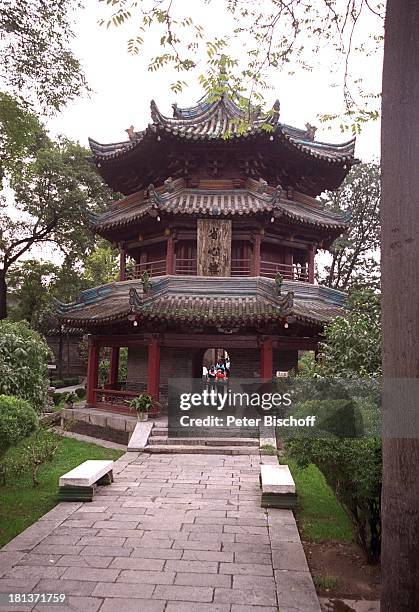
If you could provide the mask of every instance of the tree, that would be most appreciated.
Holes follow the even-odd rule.
[[[293,75],[296,66],[311,71],[318,63],[319,55],[324,52],[333,73],[335,65],[343,68],[337,77],[343,90],[345,108],[341,116],[342,126],[358,132],[362,122],[379,117],[379,92],[366,90],[364,81],[358,73],[352,71],[354,57],[359,57],[365,64],[370,56],[381,49],[384,5],[383,0],[360,0],[307,2],[303,0],[269,0],[259,3],[242,0],[224,0],[225,18],[215,33],[205,20],[216,0],[202,0],[193,5],[177,0],[99,0],[107,5],[102,12],[102,25],[120,27],[128,24],[137,29],[136,35],[128,39],[128,52],[135,55],[142,53],[148,63],[148,70],[153,71],[166,67],[174,68],[182,77],[172,82],[171,89],[178,94],[187,84],[187,73],[198,79],[208,94],[218,98],[228,89],[237,95],[249,118],[254,105],[263,103],[269,84],[269,75],[276,79],[279,68]],[[159,36],[161,53],[149,59],[147,55],[147,37],[152,33]],[[370,19],[369,27],[359,34],[359,23]],[[338,119],[337,115],[328,115],[329,119]]]
[[[55,0],[3,0],[0,15],[0,78],[5,88],[25,101],[30,100],[38,105],[46,112],[57,111],[68,101],[80,95],[87,88],[80,64],[72,52],[70,43],[73,37],[71,10],[79,5],[79,1]]]
[[[417,128],[419,121],[419,5],[416,0],[387,0],[383,78],[382,129],[382,192],[381,215],[383,363],[384,390],[383,401],[384,424],[383,453],[383,484],[382,497],[383,511],[382,594],[381,611],[386,612],[412,612],[419,609],[418,575],[419,571],[419,432],[417,426],[418,396],[414,386],[419,376],[419,276],[418,272],[419,252],[419,177],[417,165],[419,157],[419,141]],[[402,430],[389,429],[392,422],[401,425],[405,414],[411,414],[412,418]],[[394,395],[394,386],[399,391],[398,397]]]
[[[0,183],[5,178],[6,174],[14,171],[16,163],[23,158],[33,155],[38,148],[47,141],[47,136],[43,127],[37,116],[27,110],[24,104],[8,94],[0,91]]]
[[[116,249],[111,246],[105,240],[99,240],[96,247],[84,261],[84,268],[83,277],[89,287],[93,287],[112,282],[117,280],[119,272],[118,253]]]
[[[379,252],[380,229],[379,214],[380,192],[380,173],[379,166],[373,162],[369,164],[360,164],[352,169],[342,186],[337,191],[325,194],[325,208],[334,212],[346,212],[349,216],[349,226],[348,231],[334,242],[331,249],[332,259],[330,265],[325,266],[324,272],[319,275],[319,280],[328,286],[345,291],[352,286],[365,286],[378,288],[380,275]]]
[[[381,317],[380,298],[370,290],[353,291],[349,297],[347,314],[343,317],[336,317],[324,330],[324,342],[320,344],[320,353],[316,372],[324,376],[334,376],[348,378],[359,377],[363,378],[376,377],[381,374]]]
[[[51,262],[47,262],[30,259],[22,262],[18,265],[12,268],[9,274],[9,297],[13,303],[9,308],[10,316],[14,321],[25,320],[36,330],[40,330],[42,322],[49,314],[51,306],[51,299],[50,287],[56,282],[56,278],[59,273],[60,268]]]
[[[92,211],[101,210],[112,197],[112,193],[103,183],[92,164],[88,151],[78,144],[62,138],[41,148],[29,159],[21,160],[10,176],[10,185],[14,193],[14,211],[3,202],[0,212],[0,319],[7,315],[6,295],[7,291],[7,276],[11,267],[35,245],[54,243],[63,254],[74,259],[86,254],[94,245],[93,235],[87,230],[89,223],[89,215]]]

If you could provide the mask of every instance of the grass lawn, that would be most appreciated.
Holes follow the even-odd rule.
[[[56,505],[57,501],[58,483],[59,477],[71,469],[88,459],[116,459],[122,455],[122,451],[106,448],[93,444],[78,441],[74,439],[62,437],[59,447],[54,459],[40,468],[39,473],[40,485],[33,488],[31,474],[23,474],[0,487],[0,548],[29,526]],[[28,444],[28,438],[14,448],[8,451],[8,456],[18,456],[22,444]]]
[[[281,463],[287,463],[293,476],[297,489],[299,502],[297,512],[297,518],[301,535],[306,540],[321,542],[333,541],[342,542],[353,542],[353,529],[350,521],[345,511],[326,482],[323,475],[313,464],[304,469],[300,469],[293,460],[281,458]]]

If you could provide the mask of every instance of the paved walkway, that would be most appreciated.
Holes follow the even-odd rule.
[[[278,612],[316,612],[320,610],[307,566],[292,512],[283,510],[263,510],[260,506],[260,456],[154,455],[129,453],[118,460],[114,485],[101,488],[93,503],[61,503],[34,525],[4,547],[0,554],[0,592],[40,592],[67,593],[67,606],[7,606],[0,609],[9,612],[15,610],[103,612]]]

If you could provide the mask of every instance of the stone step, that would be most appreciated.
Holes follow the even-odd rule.
[[[168,434],[168,429],[169,428],[165,427],[154,426],[151,432],[151,435],[154,436],[167,436]]]
[[[196,445],[189,445],[155,444],[151,444],[145,447],[145,452],[151,453],[186,454],[201,454],[224,455],[259,455],[259,448],[246,446],[218,446]]]
[[[169,445],[200,446],[245,446],[258,447],[259,445],[258,440],[253,438],[230,438],[208,437],[188,437],[170,438],[163,436],[151,436],[148,441],[148,445],[158,445],[165,444]]]

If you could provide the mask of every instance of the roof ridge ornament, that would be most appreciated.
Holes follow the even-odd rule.
[[[317,130],[317,127],[312,125],[311,124],[307,122],[305,125],[306,129],[306,136],[308,140],[313,141],[314,141],[315,137],[315,134]]]
[[[137,136],[134,130],[134,126],[132,124],[130,127],[125,130],[128,135],[130,141],[135,141],[137,138]]]
[[[257,193],[261,193],[262,194],[266,193],[268,188],[268,184],[267,181],[261,178],[259,178],[257,189]]]

